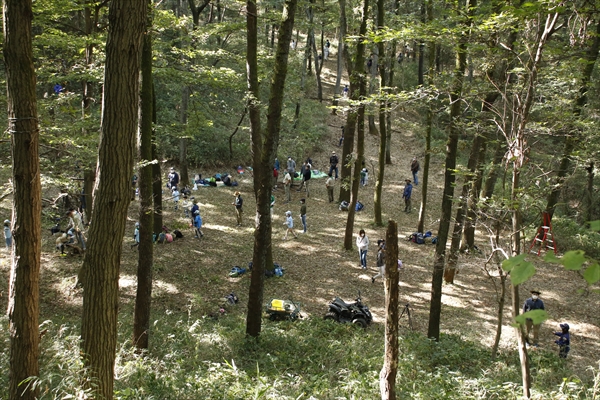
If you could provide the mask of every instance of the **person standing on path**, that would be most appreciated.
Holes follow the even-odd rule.
[[[332,151],[332,154],[330,158],[330,167],[329,172],[330,176],[335,170],[335,178],[337,181],[338,177],[338,165],[339,161],[338,156],[337,156],[335,151]]]
[[[420,169],[420,165],[416,158],[417,157],[413,157],[410,168],[413,176],[413,180],[415,185],[418,185],[418,173]]]
[[[284,177],[283,182],[285,193],[285,203],[287,203],[291,201],[291,195],[290,191],[292,178],[288,170],[286,173]]]
[[[327,191],[328,195],[329,203],[332,203],[334,200],[334,186],[335,182],[332,177],[332,175],[330,172],[326,181],[325,184]]]
[[[543,301],[539,297],[541,292],[537,290],[530,290],[531,297],[526,300],[523,306],[523,313],[530,311],[537,310],[546,310]],[[533,330],[533,346],[537,347],[539,342],[539,332],[541,324],[534,324],[532,319],[528,318],[526,320],[526,343],[530,345],[530,334]]]
[[[179,176],[178,174],[173,167],[171,167],[167,179],[168,181],[167,186],[170,190],[171,189],[178,186],[180,179],[179,181]]]
[[[404,212],[409,213],[411,213],[411,203],[412,187],[410,178],[405,180],[406,183],[403,194],[403,198],[405,202],[405,207]]]
[[[372,283],[374,283],[376,278],[385,276],[385,240],[381,239],[377,241],[378,247],[377,262],[378,274],[377,274],[371,278]]]
[[[570,335],[569,331],[570,327],[567,323],[564,323],[559,325],[562,331],[554,332],[554,336],[555,335],[560,337],[555,342],[559,347],[559,357],[566,359],[568,354],[570,350]]]
[[[367,270],[367,254],[369,241],[364,230],[362,228],[357,236],[356,243],[359,251],[360,263],[362,269]]]
[[[237,226],[242,226],[243,206],[243,199],[239,191],[234,192],[235,200],[232,204],[236,207],[235,208],[236,212]]]
[[[290,210],[285,213],[286,217],[286,222],[283,224],[287,226],[287,228],[286,233],[284,239],[285,240],[287,240],[288,234],[289,233],[291,232],[296,239],[297,235],[294,230],[294,225],[292,215]]]
[[[303,232],[301,233],[306,233],[307,231],[306,212],[307,208],[306,205],[306,201],[304,198],[300,200],[301,205],[300,212],[301,219],[303,226]]]
[[[194,213],[194,230],[195,234],[194,238],[195,238],[199,239],[203,237],[203,233],[201,232],[201,228],[203,224],[199,209],[197,209]]]
[[[291,177],[294,178],[296,165],[295,161],[290,157],[288,157],[287,166],[287,170]]]
[[[12,234],[10,226],[10,222],[9,220],[5,220],[3,226],[4,224],[4,232],[6,248],[10,249],[12,245]]]
[[[311,179],[312,173],[310,166],[310,164],[306,164],[304,168],[302,184],[298,190],[299,192],[302,188],[303,185],[305,189],[307,194],[307,197],[310,197],[309,186],[309,180]]]

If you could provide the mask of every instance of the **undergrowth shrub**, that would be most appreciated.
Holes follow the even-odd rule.
[[[120,323],[115,373],[115,398],[124,400],[143,399],[295,399],[312,397],[319,400],[379,398],[379,374],[383,360],[383,325],[374,325],[365,330],[350,324],[340,324],[318,318],[298,321],[264,322],[260,339],[245,338],[245,316],[234,311],[215,320],[211,317],[191,318],[191,314],[159,313],[151,326],[151,349],[139,354],[130,345],[130,326]],[[399,399],[515,399],[521,394],[518,358],[516,351],[506,352],[493,362],[490,358],[489,349],[454,335],[443,335],[438,343],[416,333],[401,332],[396,390]],[[46,320],[43,324],[48,330],[41,343],[40,378],[31,381],[40,386],[42,399],[61,398],[88,398],[93,394],[83,389],[82,383],[86,374],[79,355],[79,328],[74,325],[58,325]],[[533,399],[593,399],[600,383],[598,370],[594,370],[594,380],[585,382],[570,374],[566,364],[552,352],[539,351],[531,354],[531,363],[534,380]],[[8,372],[8,346],[7,317],[1,317],[0,368]],[[1,374],[0,379],[0,398],[7,398],[8,374]]]
[[[587,226],[583,226],[575,220],[571,218],[554,216],[552,220],[553,231],[559,252],[565,252],[571,250],[583,250],[585,254],[596,259],[600,259],[600,233],[590,230]]]

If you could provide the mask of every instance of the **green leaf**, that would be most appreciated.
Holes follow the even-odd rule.
[[[566,270],[580,270],[584,262],[586,261],[585,254],[582,250],[576,250],[572,251],[569,251],[565,253],[561,260],[561,264],[563,264]]]
[[[502,263],[502,269],[508,272],[511,272],[514,267],[519,264],[525,259],[526,255],[527,254],[520,254],[518,255],[505,260]]]
[[[584,273],[583,272],[583,277],[585,278],[589,285],[591,285],[599,281],[600,279],[600,266],[597,262],[586,269]]]
[[[549,263],[560,264],[561,262],[561,260],[552,253],[546,253],[544,257],[544,261]]]
[[[532,319],[534,324],[539,324],[550,318],[545,310],[532,310],[520,315],[515,318],[516,323],[521,325],[525,325],[526,319]]]
[[[590,229],[596,231],[600,231],[600,220],[595,220],[597,221],[592,221],[588,222]]]
[[[533,264],[529,262],[523,262],[514,266],[510,273],[512,285],[518,285],[523,283],[527,281],[530,277],[534,275],[536,270]]]

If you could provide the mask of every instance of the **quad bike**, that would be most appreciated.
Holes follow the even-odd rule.
[[[286,300],[273,299],[266,305],[266,311],[271,321],[281,320],[288,319],[294,321],[300,317],[300,303],[295,303],[290,300]]]
[[[324,317],[325,320],[332,320],[343,323],[349,322],[365,328],[372,322],[372,315],[367,306],[363,304],[360,295],[360,290],[358,296],[354,303],[347,303],[339,297],[335,297],[329,304],[329,310]]]

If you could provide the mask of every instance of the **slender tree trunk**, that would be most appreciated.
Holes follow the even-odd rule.
[[[146,0],[129,1],[113,0],[109,10],[109,29],[106,47],[102,125],[98,159],[98,173],[94,194],[93,222],[90,226],[88,246],[82,267],[85,271],[81,333],[81,350],[85,365],[92,379],[86,383],[88,387],[94,387],[95,397],[109,400],[113,398],[114,369],[117,335],[117,319],[119,304],[119,272],[122,244],[130,196],[131,175],[133,167],[134,141],[137,129],[138,112],[140,55],[143,35],[146,26],[147,6]]]
[[[451,104],[445,165],[445,179],[441,210],[442,210],[438,232],[438,241],[436,247],[432,284],[430,310],[428,330],[428,337],[439,341],[440,329],[442,284],[445,261],[446,245],[451,217],[454,192],[456,161],[459,132],[460,134],[459,121],[461,108],[460,103],[466,66],[466,54],[468,38],[468,33],[464,32],[460,37],[457,52],[456,63],[450,97]],[[467,19],[474,7],[466,0],[466,18],[465,25],[470,24]]]
[[[161,232],[163,224],[162,205],[162,174],[156,142],[156,132],[154,128],[152,130],[152,159],[155,161],[152,165],[152,187],[153,209],[153,232],[157,234]],[[152,117],[153,125],[156,125],[157,121],[155,84],[153,82],[152,93]]]
[[[451,246],[444,274],[444,278],[447,283],[454,283],[454,277],[457,272],[456,267],[460,250],[460,246],[467,209],[467,201],[469,197],[469,189],[471,188],[476,175],[476,171],[478,166],[481,152],[481,145],[484,139],[477,133],[472,143],[471,150],[467,165],[468,170],[465,176],[460,199],[456,212],[455,222],[451,242]]]
[[[548,198],[545,211],[549,214],[551,219],[559,200],[561,191],[570,166],[570,160],[574,149],[579,142],[579,136],[575,129],[572,133],[565,136],[564,148],[555,180]],[[582,110],[587,103],[587,96],[588,88],[597,59],[600,47],[600,23],[596,23],[596,31],[592,41],[583,58],[585,62],[582,73],[579,94],[576,99],[573,111],[574,116],[580,116]]]
[[[187,153],[187,117],[190,93],[190,89],[187,85],[182,88],[182,96],[180,114],[180,121],[183,135],[180,139],[179,144],[179,158],[180,180],[180,189],[189,186],[190,181],[188,172]]]
[[[368,57],[372,60],[372,64],[370,68],[368,68],[369,78],[369,87],[368,94],[371,95],[377,92],[378,88],[377,87],[377,73],[379,61],[378,47],[377,45],[374,52]],[[377,127],[375,123],[375,114],[378,114],[374,105],[368,105],[368,120],[369,134],[375,136],[379,134]]]
[[[39,395],[39,387],[28,383],[21,384],[26,378],[39,376],[39,281],[41,249],[41,187],[39,161],[39,132],[36,99],[36,77],[33,63],[32,40],[32,0],[4,0],[4,36],[3,51],[7,86],[8,130],[11,136],[13,188],[13,212],[11,230],[13,235],[12,258],[9,285],[8,311],[10,342],[8,399],[36,399]]]
[[[487,139],[481,140],[481,148],[477,167],[474,179],[472,183],[467,202],[467,213],[464,226],[464,240],[461,249],[463,251],[467,249],[472,250],[474,247],[475,231],[478,215],[478,210],[479,196],[481,189],[483,177],[483,167],[487,150]]]
[[[347,251],[352,249],[355,210],[360,180],[360,171],[364,155],[364,122],[365,108],[364,104],[359,104],[357,114],[357,155],[354,164],[354,171],[352,179],[352,188],[349,208],[344,240],[344,247]],[[367,22],[369,6],[369,0],[363,0],[363,17],[359,31],[359,39],[357,44],[355,72],[351,78],[351,82],[355,81],[358,87],[358,95],[360,100],[364,100],[366,96],[366,84],[364,74],[361,73],[364,62],[364,44],[362,40],[366,34]]]
[[[424,229],[428,199],[428,182],[431,154],[431,140],[434,116],[432,103],[427,105],[425,141],[425,153],[422,170],[421,187],[421,204],[419,210],[419,217],[417,227],[417,232],[424,233]],[[428,42],[428,65],[427,82],[430,87],[434,86],[435,72],[435,61],[436,45],[434,41]],[[427,19],[430,24],[433,20],[433,0],[427,0],[427,4],[426,9]]]
[[[385,168],[385,160],[386,138],[387,134],[386,127],[386,106],[387,100],[380,100],[379,107],[379,134],[378,169],[376,177],[376,181],[374,195],[374,223],[379,226],[383,225],[382,216],[382,191]],[[384,25],[384,0],[377,0],[377,26],[378,30],[383,29]],[[380,83],[379,87],[384,89],[387,85],[386,78],[386,62],[380,62],[379,67]],[[386,61],[385,54],[384,44],[381,40],[378,44],[378,48],[379,58]]]
[[[271,82],[269,102],[267,114],[267,130],[266,135],[262,134],[260,126],[260,113],[258,99],[257,27],[256,4],[250,0],[247,3],[247,49],[248,89],[252,98],[249,104],[249,113],[251,125],[254,177],[254,189],[256,200],[256,224],[253,260],[253,268],[249,293],[246,334],[253,337],[258,337],[261,331],[261,325],[263,306],[264,271],[268,260],[272,260],[270,202],[273,182],[272,175],[272,167],[279,142],[279,134],[281,122],[285,81],[287,74],[287,65],[295,15],[297,0],[286,0],[284,7],[277,45],[273,77]]]
[[[344,137],[340,170],[340,183],[339,202],[345,201],[350,202],[350,191],[352,167],[351,168],[352,155],[354,148],[354,144],[357,116],[356,108],[352,107],[348,112],[344,130]],[[349,84],[350,98],[354,101],[358,99],[358,83],[354,77],[354,68],[348,48],[345,44],[342,51],[344,60],[349,78]],[[341,22],[347,22],[346,15],[346,4],[345,0],[338,0],[340,5]],[[347,26],[344,24],[343,30],[347,33]]]
[[[399,318],[398,307],[399,287],[398,283],[399,279],[398,266],[398,231],[396,221],[389,220],[386,234],[386,256],[385,291],[386,322],[385,329],[385,343],[384,364],[380,374],[380,391],[382,400],[392,400],[396,399],[395,387],[398,365],[398,358],[399,350],[398,341],[399,337],[398,332]]]
[[[484,199],[485,203],[489,203],[493,195],[496,184],[501,167],[506,151],[506,145],[505,141],[501,137],[497,142],[493,158],[490,169],[486,177],[484,186],[480,197]]]
[[[344,43],[346,34],[345,5],[345,0],[339,0],[340,6],[339,24],[338,35],[338,49],[336,57],[336,80],[335,82],[332,112],[333,116],[337,114],[337,107],[341,92],[340,90],[341,86],[341,81],[343,73],[343,54],[345,43]]]
[[[153,92],[152,61],[152,19],[148,17],[148,28],[143,39],[141,74],[140,107],[140,125],[138,133],[139,157],[140,162],[139,177],[140,202],[139,217],[139,248],[137,275],[137,288],[134,312],[133,337],[133,345],[139,349],[148,349],[151,304],[153,257],[153,200],[152,148]]]
[[[587,182],[586,205],[586,221],[592,221],[594,216],[594,205],[593,207],[594,201],[594,167],[595,165],[593,161],[589,161],[587,168],[586,166],[587,176]]]

